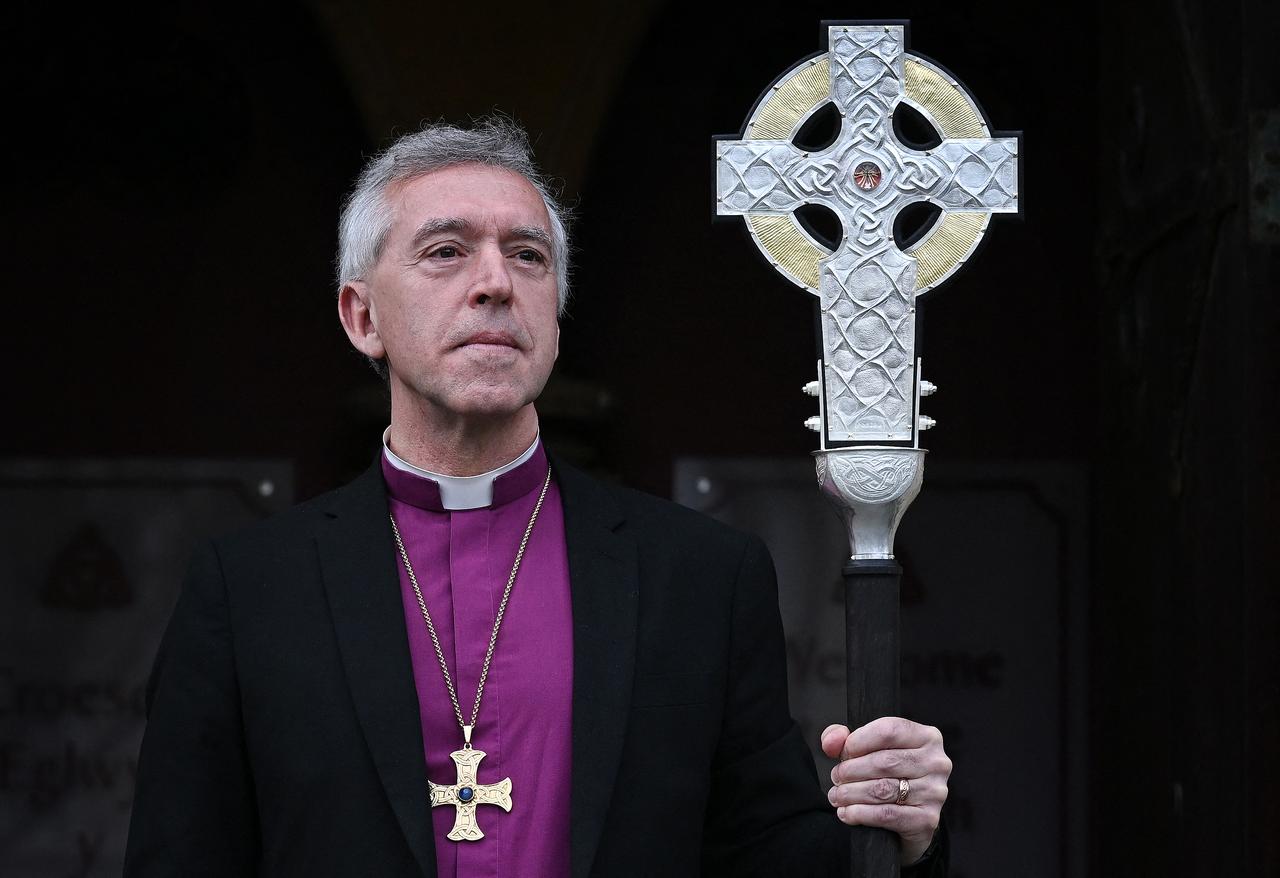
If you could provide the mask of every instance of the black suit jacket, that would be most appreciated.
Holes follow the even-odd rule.
[[[148,691],[148,724],[141,752],[125,869],[126,876],[436,876],[421,727],[381,471],[376,465],[353,483],[236,535],[217,540],[197,555],[162,643]],[[763,543],[674,504],[602,484],[556,461],[555,472],[563,500],[574,617],[571,858],[572,876],[847,875],[847,835],[820,791],[811,757],[788,711],[784,651],[772,564]]]

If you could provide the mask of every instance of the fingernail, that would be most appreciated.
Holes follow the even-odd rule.
[[[842,806],[837,809],[837,817],[843,820],[847,815],[848,806]]]

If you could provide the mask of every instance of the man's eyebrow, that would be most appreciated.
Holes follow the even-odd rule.
[[[411,251],[416,251],[422,246],[434,235],[447,232],[469,232],[473,230],[473,225],[465,219],[456,217],[427,218],[416,230],[410,244]]]
[[[536,226],[517,226],[509,230],[508,236],[513,239],[518,239],[534,241],[543,245],[549,249],[552,249],[552,240],[550,234],[543,228]]]

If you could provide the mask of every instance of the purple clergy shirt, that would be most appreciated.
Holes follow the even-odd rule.
[[[526,876],[565,878],[569,875],[573,632],[569,576],[561,496],[553,479],[535,525],[505,613],[472,738],[473,746],[487,754],[478,767],[477,782],[487,785],[511,777],[511,813],[491,805],[478,805],[475,818],[485,837],[476,843],[447,840],[457,812],[451,805],[431,808],[438,871],[441,878],[490,878]],[[469,722],[477,686],[498,606],[522,537],[547,472],[548,458],[540,443],[528,461],[494,479],[492,505],[472,510],[444,510],[437,482],[393,467],[384,454],[382,467],[389,500],[453,678],[464,719]],[[397,558],[407,631],[419,704],[428,777],[437,784],[455,784],[458,773],[449,753],[462,748],[463,738],[423,616],[403,565]]]

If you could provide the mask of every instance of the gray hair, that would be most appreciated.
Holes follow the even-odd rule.
[[[570,214],[553,196],[550,183],[536,166],[526,131],[514,121],[497,114],[477,120],[469,130],[444,123],[427,124],[417,132],[401,137],[366,163],[343,207],[339,225],[339,249],[337,261],[338,290],[353,281],[362,279],[373,269],[381,255],[394,217],[386,196],[392,186],[441,169],[462,164],[475,163],[504,168],[525,177],[542,198],[550,220],[552,263],[557,285],[558,314],[563,315],[569,299],[569,241],[567,223]],[[375,370],[386,378],[386,360],[372,360]]]

